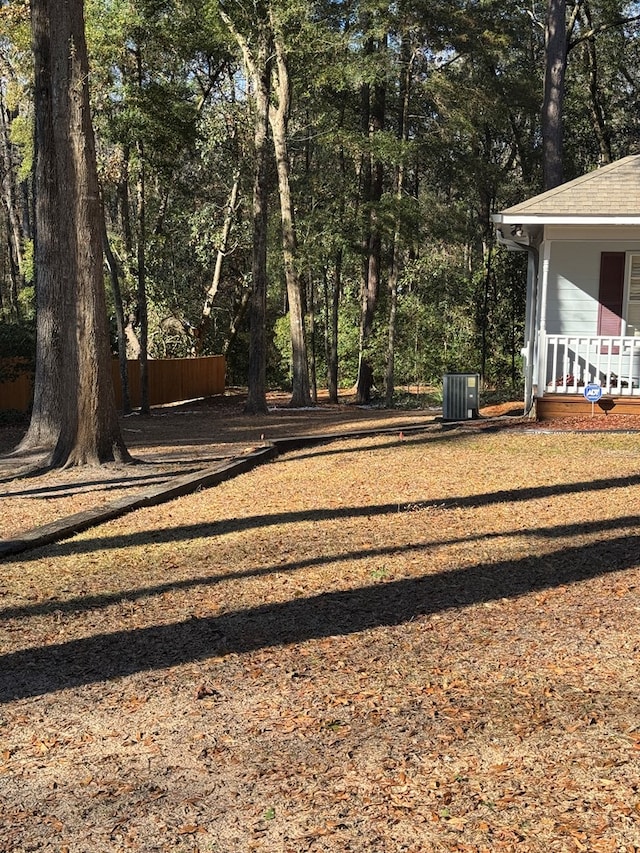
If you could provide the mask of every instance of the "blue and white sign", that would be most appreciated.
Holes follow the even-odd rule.
[[[599,384],[593,383],[588,383],[584,388],[584,396],[587,401],[594,403],[600,400],[602,396],[602,388]]]

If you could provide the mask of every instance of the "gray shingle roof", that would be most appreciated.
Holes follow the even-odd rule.
[[[632,155],[595,170],[585,175],[502,211],[503,217],[516,215],[549,217],[562,216],[579,216],[601,217],[640,216],[640,155]]]

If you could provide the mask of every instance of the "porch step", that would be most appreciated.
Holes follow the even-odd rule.
[[[546,420],[565,417],[573,417],[592,414],[592,404],[581,395],[549,395],[536,399],[536,411],[538,420]],[[593,413],[595,417],[602,417],[620,415],[637,415],[640,422],[640,397],[634,398],[623,396],[605,395],[593,406]]]

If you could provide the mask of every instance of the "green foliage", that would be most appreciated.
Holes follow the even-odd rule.
[[[354,286],[350,292],[346,291],[338,321],[338,356],[340,367],[339,383],[344,387],[353,386],[356,381],[358,372],[359,322],[359,302],[357,298],[357,290]],[[378,361],[376,367],[380,368],[382,362]]]
[[[272,364],[271,379],[277,385],[283,384],[287,387],[290,387],[292,375],[291,371],[292,349],[290,333],[289,328],[290,322],[288,313],[276,319],[273,325],[273,342],[278,358],[273,360]]]
[[[21,306],[23,313],[29,316],[33,316],[35,309],[35,294],[33,284],[35,277],[34,254],[34,241],[31,239],[25,239],[23,247],[23,271],[24,279],[27,285],[19,295]]]
[[[0,321],[0,358],[18,358],[27,359],[33,361],[35,357],[36,336],[35,323],[31,322],[12,323]]]
[[[32,285],[28,285],[20,289],[18,296],[18,300],[20,315],[23,318],[28,321],[35,321],[35,316],[36,312],[35,305],[35,287]]]
[[[30,8],[28,0],[4,0],[0,6],[0,33],[2,33],[2,41],[19,53],[29,51],[31,44],[30,19]]]
[[[394,365],[396,385],[438,384],[444,372],[484,370],[485,382],[497,387],[518,385],[527,258],[493,250],[491,213],[540,191],[541,149],[539,118],[545,49],[540,7],[494,1],[385,4],[368,0],[352,4],[273,0],[244,5],[212,0],[85,0],[86,30],[92,56],[92,105],[109,239],[117,257],[126,313],[136,311],[138,181],[145,166],[146,270],[152,356],[190,355],[213,273],[234,176],[240,174],[240,191],[211,318],[202,342],[203,352],[222,351],[252,275],[253,116],[242,54],[219,13],[222,8],[250,41],[268,19],[284,48],[291,79],[292,106],[288,139],[300,267],[307,282],[314,282],[314,343],[318,381],[323,384],[327,369],[324,344],[331,336],[330,303],[335,280],[339,288],[338,347],[340,384],[353,385],[357,377],[366,232],[373,222],[380,241],[380,293],[366,354],[381,392],[388,346],[388,282],[394,259],[400,266]],[[588,11],[581,3],[567,68],[565,174],[571,178],[593,167],[604,153],[593,128],[596,108],[600,108],[612,157],[624,155],[636,144],[640,49],[636,24],[610,26],[629,10],[621,0],[593,0]],[[1,91],[9,110],[17,183],[26,198],[33,164],[27,3],[0,4],[3,52],[15,73]],[[291,349],[284,282],[275,162],[270,163],[267,359],[269,384],[289,383]],[[237,385],[246,380],[249,319],[245,314],[228,354],[228,377]],[[23,249],[25,285],[17,296],[21,313],[31,318],[33,311],[33,248],[28,236]],[[376,87],[384,92],[385,109],[383,126],[372,133],[364,107]],[[365,191],[367,167],[381,164],[381,192],[374,197]],[[9,292],[9,263],[3,262],[1,293]],[[405,82],[410,86],[406,123],[402,126]],[[585,41],[588,13],[598,36]]]
[[[17,172],[17,180],[22,181],[27,179],[31,173],[33,168],[34,155],[33,138],[34,140],[33,125],[33,120],[31,115],[17,115],[13,120],[11,124],[10,138],[12,143],[16,146],[20,154],[20,163]]]
[[[36,339],[35,323],[31,322],[12,323],[0,321],[0,382],[11,381],[26,370],[35,370],[35,361]]]
[[[440,244],[412,263],[408,264],[402,279],[398,301],[398,352],[396,358],[396,375],[398,384],[416,383],[429,384],[440,382],[444,373],[460,371],[467,372],[478,369],[478,355],[475,349],[475,328],[473,320],[473,293],[464,264],[464,255],[460,252],[451,252],[445,244]]]

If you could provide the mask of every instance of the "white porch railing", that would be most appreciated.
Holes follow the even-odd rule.
[[[582,394],[585,384],[595,383],[602,386],[603,393],[624,396],[640,396],[640,337],[626,336],[609,336],[555,335],[541,334],[539,351],[541,359],[539,377],[544,377],[544,394]]]

